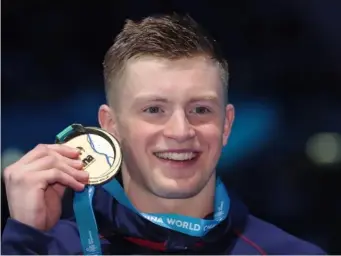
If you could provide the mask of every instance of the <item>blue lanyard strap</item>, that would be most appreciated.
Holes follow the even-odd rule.
[[[162,227],[186,234],[191,236],[202,237],[227,217],[229,211],[230,203],[226,189],[220,179],[218,177],[216,184],[215,207],[214,215],[212,220],[208,220],[175,214],[149,214],[140,212],[131,204],[119,182],[115,179],[101,186],[116,199],[121,204],[153,223]],[[101,246],[98,234],[98,229],[92,207],[92,199],[95,188],[94,186],[87,186],[84,191],[75,193],[74,204],[74,209],[76,220],[79,230],[84,255],[102,255]]]
[[[101,255],[101,244],[99,239],[99,235],[97,225],[92,206],[92,201],[95,190],[95,186],[86,186],[82,192],[75,192],[73,203],[73,207],[82,245],[84,255]]]
[[[115,179],[108,183],[101,186],[109,193],[121,204],[148,220],[159,226],[173,230],[179,232],[192,236],[201,237],[203,236],[218,224],[226,218],[229,210],[229,198],[223,184],[218,177],[216,184],[215,207],[214,215],[212,220],[191,217],[182,215],[174,214],[149,214],[140,212],[131,204],[119,182]]]
[[[162,227],[186,234],[191,236],[202,237],[227,217],[230,206],[230,201],[226,190],[219,177],[216,182],[216,187],[214,207],[214,215],[212,220],[196,218],[175,214],[149,214],[139,212],[131,203],[127,197],[124,190],[118,181],[115,179],[101,186],[122,205],[133,211],[137,214],[153,223]],[[88,184],[82,192],[75,192],[73,207],[82,245],[84,255],[102,255],[101,246],[97,225],[92,205],[92,201],[96,187]],[[88,135],[89,142],[92,147],[94,147],[90,135]],[[110,166],[110,161],[107,162]]]

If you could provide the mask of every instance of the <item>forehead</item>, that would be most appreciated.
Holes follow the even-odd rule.
[[[223,87],[219,65],[209,59],[202,57],[198,57],[189,59],[169,60],[149,57],[144,57],[139,59],[129,61],[126,67],[121,91],[125,100],[142,97],[149,94],[156,94],[163,97],[178,99],[178,100],[187,98],[191,96],[196,96],[201,95],[205,97],[211,96],[216,97],[222,96],[223,92]]]

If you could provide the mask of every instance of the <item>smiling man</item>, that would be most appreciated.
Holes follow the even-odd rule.
[[[124,86],[117,89],[113,87],[108,95],[119,94],[120,98],[113,103],[113,107],[101,106],[99,114],[99,119],[102,127],[113,134],[121,141],[122,149],[125,160],[122,167],[122,171],[124,187],[131,201],[141,212],[173,212],[191,216],[202,217],[212,212],[212,201],[215,191],[215,167],[220,155],[222,146],[226,144],[234,116],[234,110],[231,104],[225,107],[225,96],[226,87],[222,79],[222,65],[204,54],[191,53],[190,49],[176,50],[174,45],[169,59],[150,56],[141,56],[137,59],[133,58],[126,64],[125,73],[121,79]],[[108,67],[114,64],[115,59],[106,59]],[[181,58],[181,54],[194,55],[190,58]],[[131,46],[130,51],[136,50]],[[110,70],[106,73],[110,77]]]
[[[114,198],[99,185],[96,189],[93,205],[99,231],[101,235],[101,252],[110,254],[324,254],[319,248],[292,236],[277,228],[249,214],[245,206],[229,192],[217,175],[215,169],[223,146],[227,144],[234,118],[234,107],[227,103],[228,75],[227,64],[214,41],[191,18],[177,15],[146,18],[136,23],[129,20],[105,56],[104,67],[107,100],[108,104],[99,108],[99,121],[101,128],[114,135],[121,144],[123,157],[120,182],[123,188],[120,198],[124,198],[130,202],[135,211],[121,203],[122,199]],[[74,217],[60,219],[62,195],[68,186],[76,191],[82,191],[88,177],[77,160],[80,152],[62,145],[40,145],[5,170],[5,180],[11,217],[7,222],[2,241],[2,253],[7,254],[71,254],[88,253],[82,246],[78,229]]]

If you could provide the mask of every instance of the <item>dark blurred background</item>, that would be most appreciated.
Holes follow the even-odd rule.
[[[97,109],[104,101],[102,70],[101,64],[105,53],[122,27],[126,18],[137,19],[151,14],[175,11],[189,14],[206,28],[220,43],[230,66],[230,99],[236,108],[236,120],[228,146],[224,150],[218,167],[219,171],[239,193],[254,215],[266,220],[299,237],[317,244],[331,254],[341,254],[341,114],[341,1],[301,0],[250,0],[228,1],[181,0],[70,1],[8,1],[2,1],[2,81],[2,136],[1,141],[2,169],[39,143],[52,143],[57,133],[71,123],[77,122],[87,125],[97,125]],[[2,228],[8,215],[6,196],[2,185]]]

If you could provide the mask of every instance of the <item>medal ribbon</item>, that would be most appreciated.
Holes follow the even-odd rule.
[[[230,200],[224,185],[221,180],[217,178],[215,191],[214,210],[213,220],[197,218],[176,214],[157,214],[143,213],[137,210],[131,203],[127,197],[124,190],[120,184],[115,178],[110,181],[100,186],[107,191],[117,202],[149,221],[164,228],[170,229],[190,236],[201,237],[205,235],[227,217],[230,206]],[[96,187],[88,184],[82,192],[75,192],[73,207],[75,214],[76,222],[78,227],[84,255],[102,255],[101,246],[98,229],[92,205],[92,201]],[[96,153],[104,154],[96,151],[89,135],[88,136],[90,145]],[[108,164],[110,167],[110,162],[107,156]]]

